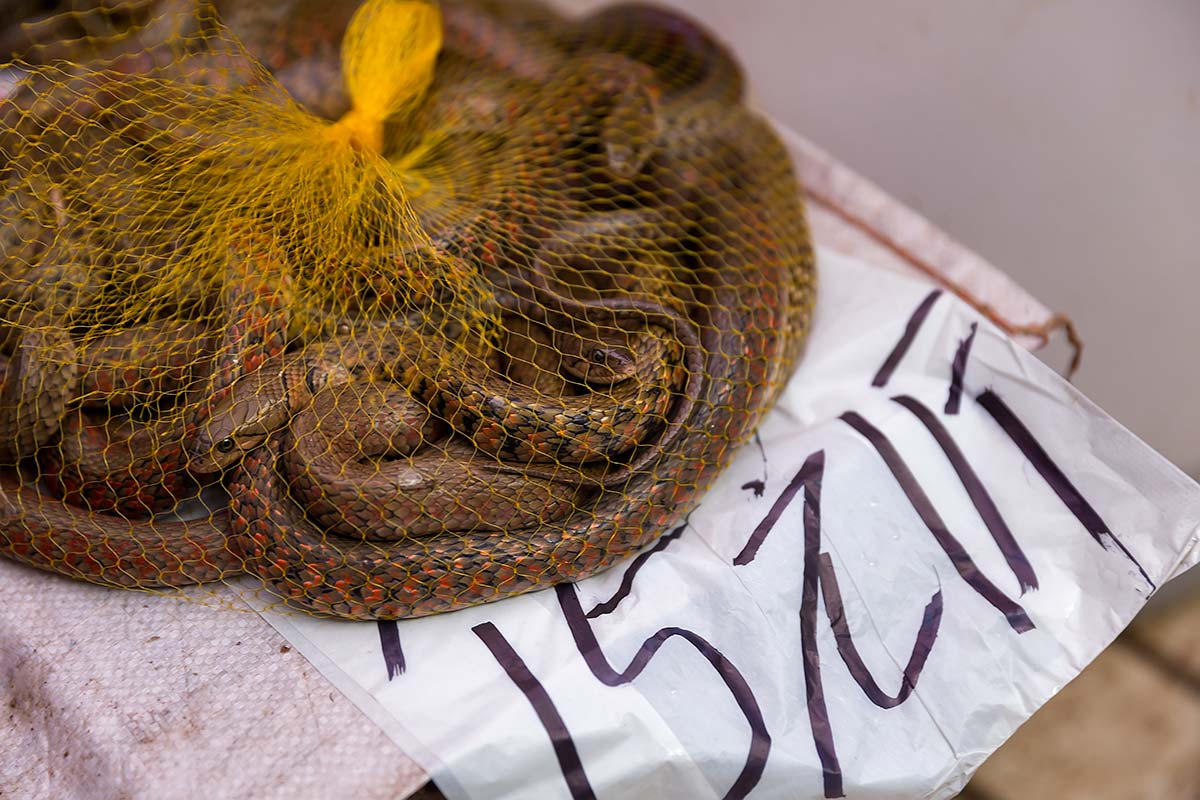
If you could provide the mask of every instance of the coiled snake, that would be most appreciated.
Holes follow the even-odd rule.
[[[208,331],[199,349],[159,348],[153,380],[125,393],[155,392],[189,360],[211,365],[203,390],[154,423],[113,418],[87,426],[85,407],[67,412],[65,395],[115,393],[102,366],[66,351],[71,343],[22,338],[8,365],[3,407],[26,407],[37,381],[62,387],[63,399],[40,401],[34,420],[0,419],[0,444],[46,467],[53,500],[20,471],[0,483],[0,552],[27,563],[101,583],[138,588],[225,579],[245,569],[290,603],[313,613],[349,618],[395,619],[444,612],[595,574],[641,548],[682,518],[753,429],[784,383],[805,339],[813,300],[812,256],[788,156],[766,124],[739,106],[742,79],[734,62],[706,33],[675,15],[646,6],[621,6],[568,25],[540,13],[501,19],[476,2],[445,3],[446,52],[428,102],[388,155],[411,186],[413,206],[433,247],[482,276],[498,326],[483,333],[447,320],[363,312],[304,342],[289,333],[288,303],[266,269],[226,280],[223,329]],[[126,519],[159,514],[223,472],[229,510],[195,522]],[[114,430],[138,424],[148,447],[112,464]],[[272,243],[250,235],[233,260],[274,256]],[[49,353],[73,368],[48,373]],[[339,98],[320,92],[321,108],[338,109]],[[6,430],[27,430],[47,427],[32,440]],[[65,444],[33,453],[55,434]],[[113,338],[90,352],[127,346]]]

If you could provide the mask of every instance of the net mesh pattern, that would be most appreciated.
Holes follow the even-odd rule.
[[[789,157],[766,123],[743,106],[740,68],[720,43],[693,22],[653,6],[623,5],[568,19],[535,2],[389,0],[202,4],[143,2],[77,4],[25,27],[30,42],[8,68],[18,81],[0,108],[0,553],[39,568],[115,587],[159,591],[207,581],[258,580],[264,597],[310,613],[352,618],[406,618],[460,608],[595,574],[642,548],[683,519],[777,397],[802,349],[814,298],[813,255]]]

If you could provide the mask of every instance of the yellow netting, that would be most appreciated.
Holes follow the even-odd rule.
[[[119,587],[151,589],[251,576],[298,609],[353,618],[398,618],[446,611],[593,574],[641,548],[683,518],[757,423],[788,377],[806,335],[814,293],[811,249],[788,156],[766,124],[743,107],[740,70],[722,46],[692,22],[651,6],[625,5],[568,21],[535,2],[388,0],[197,5],[180,0],[93,4],[27,27],[31,42],[7,71],[17,82],[0,108],[0,311],[4,380],[0,395],[0,553],[40,568]]]

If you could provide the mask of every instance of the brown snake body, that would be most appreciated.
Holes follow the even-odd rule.
[[[400,618],[427,615],[494,600],[558,582],[584,578],[633,553],[682,518],[727,459],[731,448],[751,431],[758,415],[746,410],[762,404],[782,381],[784,332],[790,325],[803,330],[808,316],[787,299],[789,291],[810,291],[806,285],[796,286],[787,274],[763,275],[758,260],[774,259],[778,243],[771,241],[767,222],[773,210],[754,208],[747,199],[718,213],[723,228],[711,232],[713,237],[729,236],[731,226],[743,233],[747,219],[754,222],[753,238],[735,251],[721,246],[709,269],[701,331],[707,376],[685,426],[693,431],[658,451],[652,463],[619,487],[602,491],[588,508],[577,511],[561,524],[534,526],[525,530],[446,532],[384,544],[338,539],[313,526],[288,497],[282,459],[295,434],[284,430],[247,455],[231,482],[233,505],[232,527],[256,572],[290,602],[316,613],[345,617]],[[760,308],[758,319],[746,320],[736,309]],[[797,202],[793,193],[775,192],[776,202]],[[798,250],[793,258],[810,258],[807,250]]]
[[[725,124],[704,126],[685,115],[664,137],[670,144],[657,167],[691,203],[693,218],[703,220],[693,251],[702,256],[693,266],[686,294],[699,329],[703,376],[680,427],[687,432],[661,444],[650,459],[618,486],[601,489],[591,502],[560,522],[523,529],[444,531],[382,543],[341,539],[314,526],[287,495],[286,453],[294,450],[296,431],[284,429],[246,457],[230,483],[235,502],[232,525],[257,573],[293,604],[316,613],[347,617],[399,618],[425,615],[498,599],[552,583],[589,576],[642,547],[683,516],[726,461],[733,446],[748,436],[763,408],[780,387],[804,337],[812,298],[811,253],[806,240],[781,241],[773,235],[774,221],[802,214],[785,152],[766,125],[749,114],[726,111]],[[738,182],[726,186],[721,178],[738,175]],[[693,158],[694,153],[707,153],[708,163]]]
[[[194,480],[186,470],[186,445],[206,411],[206,403],[197,400],[181,413],[150,424],[118,419],[103,420],[92,434],[101,441],[74,449],[43,448],[38,455],[51,468],[41,476],[47,487],[63,496],[56,498],[39,491],[27,466],[0,477],[0,552],[31,565],[99,583],[136,588],[206,582],[230,576],[242,562],[229,540],[225,512],[194,521],[149,520],[156,508],[173,508]],[[223,332],[206,397],[219,398],[238,377],[278,354],[281,344],[269,320],[277,302],[272,289],[246,282],[245,271],[236,269],[230,282],[228,326]],[[112,357],[131,348],[144,354],[147,365],[126,388],[141,385],[137,378],[169,379],[176,352],[150,354],[142,349],[155,343],[159,326],[151,325],[140,331],[141,341],[123,334],[101,339],[82,363],[99,367],[99,373],[77,379],[89,390],[78,397],[86,402],[100,402]],[[54,363],[43,358],[40,363],[8,364],[9,379],[18,378],[29,387],[16,406],[37,409],[42,427],[57,426],[64,421],[64,403],[47,404],[43,397],[71,396],[79,364],[70,362],[67,369],[48,370]],[[123,503],[125,514],[104,513],[88,506],[87,500],[102,508]],[[0,415],[0,431],[22,419],[6,411]],[[247,244],[249,256],[266,252],[255,244]],[[118,407],[125,401],[126,390],[116,392]],[[113,435],[123,425],[130,435],[122,437]],[[76,461],[67,460],[63,453],[76,453]],[[231,263],[246,266],[236,254]],[[85,489],[91,489],[89,497],[77,497]]]
[[[275,357],[281,352],[283,333],[273,328],[274,310],[281,301],[276,287],[267,287],[254,274],[256,270],[270,271],[270,249],[252,238],[231,254],[227,268],[226,328],[214,338],[219,342],[210,367],[215,372],[199,391],[183,398],[184,407],[147,422],[112,412],[111,403],[101,413],[82,407],[61,418],[61,446],[43,451],[41,462],[48,487],[58,496],[95,511],[112,511],[133,519],[147,519],[197,495],[198,485],[187,468],[188,444],[209,412],[209,397],[226,390],[238,375],[253,371],[263,359]],[[137,386],[138,372],[161,373],[179,353],[148,352],[159,342],[160,326],[152,323],[132,332],[137,344],[122,342],[119,334],[101,343],[110,348],[123,344],[139,352],[133,363],[156,361],[158,369],[134,370],[134,381],[124,382],[115,399],[118,407]],[[85,372],[84,384],[98,390],[106,380],[105,369]],[[191,350],[203,353],[201,336]],[[195,331],[187,328],[175,331],[176,337]],[[42,377],[43,386],[56,384]]]
[[[251,571],[291,604],[313,613],[349,618],[397,619],[448,611],[595,574],[649,543],[688,512],[777,395],[802,347],[813,299],[812,256],[788,156],[765,123],[740,108],[741,74],[722,48],[690,22],[645,6],[625,6],[565,26],[528,8],[504,20],[484,2],[446,2],[446,63],[410,133],[395,133],[390,160],[410,184],[414,208],[432,247],[476,270],[489,290],[499,328],[452,346],[436,325],[377,315],[345,337],[282,345],[288,324],[269,311],[254,338],[236,333],[255,316],[230,314],[230,333],[263,363],[236,364],[227,345],[200,347],[188,357],[213,358],[217,373],[169,447],[137,433],[115,473],[134,476],[134,487],[120,485],[98,454],[121,452],[119,416],[101,420],[101,433],[69,420],[90,414],[85,405],[66,415],[64,448],[39,455],[67,503],[47,500],[22,477],[6,476],[0,488],[0,552],[46,569],[119,586],[173,585]],[[230,513],[199,522],[127,522],[106,510],[147,517],[174,505],[193,479],[226,467]],[[105,396],[115,410],[174,385],[179,360],[166,357],[142,382],[118,392],[99,355],[68,383],[78,395]],[[308,51],[319,64],[292,70],[292,82],[328,75],[328,51]],[[329,115],[341,106],[336,93],[312,92],[311,107]],[[18,354],[4,387],[17,386],[30,369]],[[482,62],[505,75],[497,81],[476,76]],[[282,71],[292,57],[282,53],[270,66]],[[37,419],[65,418],[56,407]]]

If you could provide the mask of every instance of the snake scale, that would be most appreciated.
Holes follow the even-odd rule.
[[[297,336],[296,306],[279,277],[289,253],[254,225],[235,243],[208,322],[152,319],[99,335],[79,335],[91,287],[58,293],[47,258],[31,259],[18,223],[44,235],[71,206],[0,220],[26,256],[4,268],[4,295],[21,301],[10,314],[0,405],[0,478],[0,554],[75,578],[130,588],[182,585],[254,574],[289,604],[314,614],[354,619],[399,619],[450,611],[597,574],[640,549],[682,520],[772,404],[800,354],[814,301],[813,256],[788,155],[767,124],[741,106],[741,72],[724,48],[693,22],[651,6],[626,3],[568,22],[533,1],[501,6],[488,0],[443,2],[444,46],[425,104],[388,135],[386,156],[405,184],[428,247],[481,279],[490,325],[425,314],[381,312],[379,303],[332,310],[317,332]],[[217,4],[227,24],[297,100],[315,114],[334,119],[350,107],[340,81],[337,46],[354,6],[287,0],[269,4]],[[227,492],[227,507],[196,521],[161,516],[217,484]]]

